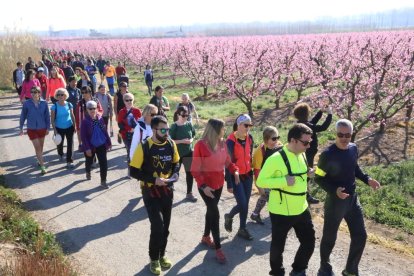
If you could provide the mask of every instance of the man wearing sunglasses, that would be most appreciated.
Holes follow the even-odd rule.
[[[357,178],[370,186],[376,191],[380,187],[380,183],[363,173],[358,164],[358,153],[357,146],[351,140],[353,129],[352,123],[348,120],[344,119],[340,119],[336,124],[336,141],[321,153],[315,174],[316,174],[315,180],[327,193],[324,208],[324,221],[323,234],[320,247],[321,264],[318,272],[318,276],[330,276],[334,275],[330,261],[330,256],[336,241],[337,233],[340,223],[344,218],[347,223],[351,238],[351,244],[345,270],[342,271],[342,275],[348,276],[353,275],[358,275],[358,267],[365,245],[367,237],[363,217],[362,208],[356,193],[356,186],[355,179]]]
[[[312,140],[312,130],[306,125],[301,123],[297,123],[288,131],[288,143],[279,151],[267,158],[260,172],[256,183],[258,187],[270,189],[268,207],[272,225],[272,238],[270,250],[270,264],[271,268],[270,275],[285,275],[285,270],[283,266],[283,253],[287,235],[290,229],[294,228],[296,234],[300,242],[300,246],[296,254],[290,275],[302,276],[305,275],[309,260],[313,254],[315,243],[315,233],[306,198],[307,184],[307,178],[313,175],[312,169],[308,168],[304,152],[308,149]]]
[[[165,256],[165,252],[168,239],[171,216],[173,196],[172,184],[178,180],[179,164],[180,159],[176,145],[169,137],[169,127],[166,118],[161,116],[154,116],[151,121],[151,126],[153,135],[139,144],[134,154],[130,164],[131,168],[131,176],[141,181],[141,187],[144,203],[151,225],[151,230],[149,246],[150,266],[150,271],[154,274],[159,275],[162,269],[169,269],[172,265],[171,261]]]

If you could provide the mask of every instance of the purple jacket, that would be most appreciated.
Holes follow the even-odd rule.
[[[94,151],[95,149],[91,142],[92,135],[93,129],[93,121],[91,117],[89,116],[85,116],[85,118],[82,122],[80,131],[82,144],[82,149],[84,152],[88,150],[90,150]],[[111,141],[107,131],[103,131],[106,137],[106,145],[107,151],[111,146]],[[105,123],[103,119],[100,115],[97,115],[97,117],[102,126],[105,126]]]

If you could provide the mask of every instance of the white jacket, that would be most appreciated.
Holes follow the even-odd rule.
[[[130,160],[132,160],[133,156],[138,145],[142,141],[148,137],[152,137],[153,133],[150,125],[146,124],[143,117],[141,117],[137,122],[137,124],[134,130],[134,132],[131,143],[130,152]],[[144,127],[146,128],[141,127],[141,124],[146,126]],[[142,136],[141,138],[141,134],[142,132]]]

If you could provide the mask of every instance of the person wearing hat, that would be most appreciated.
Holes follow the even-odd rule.
[[[24,102],[20,118],[20,135],[24,135],[23,128],[24,124],[27,119],[27,133],[34,147],[39,166],[42,174],[47,174],[46,168],[44,164],[43,153],[44,140],[46,135],[48,135],[50,126],[50,118],[48,106],[47,102],[43,100],[40,96],[41,90],[39,86],[33,86],[31,89],[32,98]]]
[[[102,117],[97,111],[97,103],[93,100],[91,100],[86,103],[87,112],[89,116],[85,116],[82,122],[80,133],[81,133],[82,147],[85,157],[86,179],[91,180],[91,169],[95,155],[98,159],[100,170],[101,185],[107,189],[108,187],[106,180],[108,167],[107,162],[107,151],[111,149],[111,140],[105,128],[105,123]]]
[[[239,169],[240,182],[236,183],[233,175],[226,171],[226,176],[227,188],[230,193],[233,193],[237,203],[229,213],[225,214],[225,227],[226,231],[231,232],[233,219],[236,214],[239,214],[240,220],[240,227],[237,233],[238,236],[247,240],[252,240],[253,238],[246,228],[246,224],[248,212],[248,207],[252,188],[253,178],[253,173],[251,164],[254,141],[249,131],[252,126],[252,122],[250,116],[246,114],[240,114],[237,118],[233,126],[233,133],[230,134],[226,142],[230,157],[232,161]]]
[[[43,67],[38,67],[37,71],[36,78],[37,79],[39,80],[42,93],[41,96],[44,100],[46,98],[47,88],[48,83],[48,79],[44,72],[45,71]]]

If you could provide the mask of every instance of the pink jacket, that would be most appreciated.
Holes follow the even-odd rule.
[[[21,100],[26,97],[27,98],[32,98],[31,93],[31,88],[34,86],[39,86],[40,88],[40,83],[38,79],[34,78],[35,79],[27,81],[23,81],[21,94],[20,95],[20,100]]]

